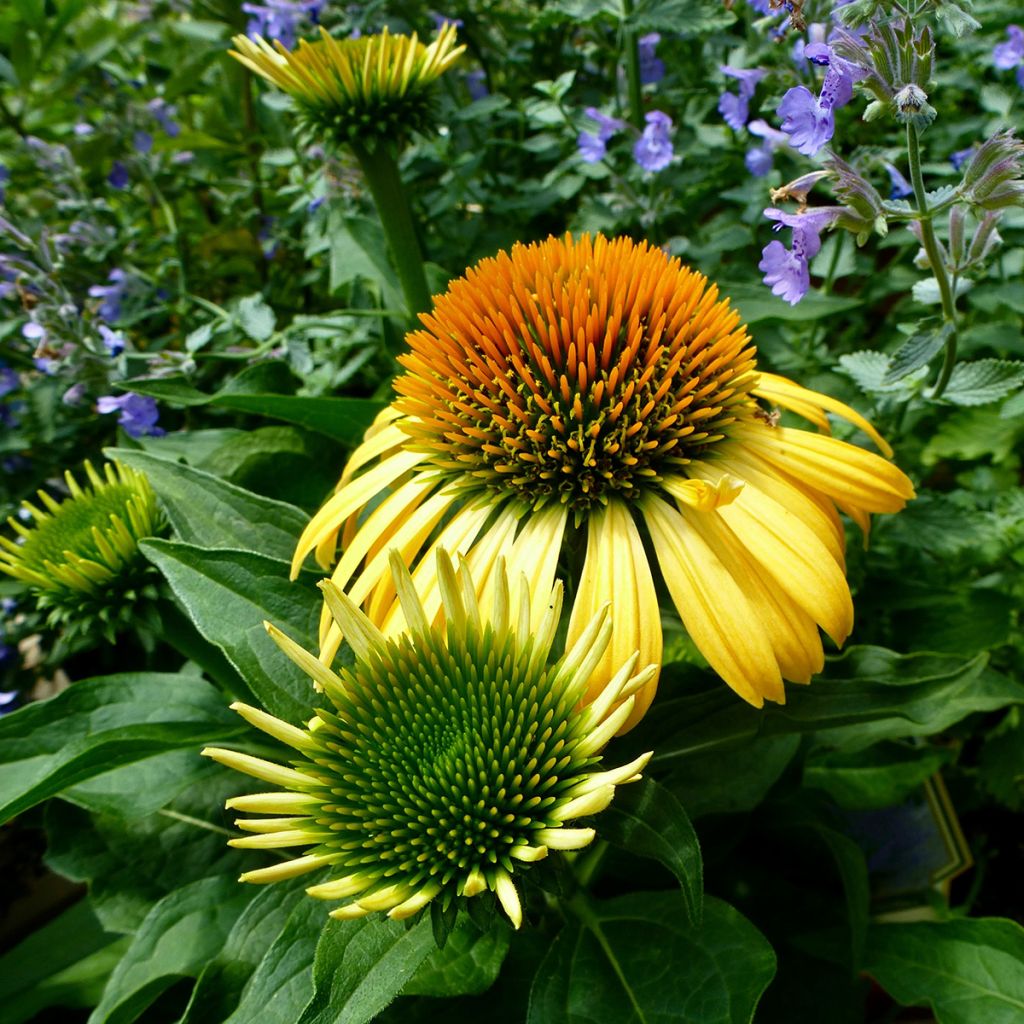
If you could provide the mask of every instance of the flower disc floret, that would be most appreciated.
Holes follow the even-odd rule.
[[[327,582],[325,600],[356,650],[356,663],[336,674],[270,626],[284,652],[310,674],[331,706],[318,709],[307,729],[297,729],[247,705],[232,705],[251,723],[293,747],[301,756],[286,767],[215,747],[204,752],[225,764],[285,787],[289,792],[235,798],[228,807],[276,815],[270,819],[238,821],[239,827],[257,834],[232,841],[232,845],[251,848],[310,846],[304,857],[244,874],[243,881],[273,881],[329,865],[331,879],[307,890],[324,899],[356,898],[331,914],[344,919],[383,909],[396,919],[411,916],[437,897],[446,910],[454,900],[492,889],[517,928],[522,915],[513,877],[552,850],[581,848],[593,840],[594,830],[575,823],[609,804],[617,784],[635,780],[650,754],[612,771],[600,770],[602,747],[631,712],[634,692],[648,680],[655,667],[634,676],[635,653],[591,707],[579,707],[589,678],[611,635],[606,608],[594,619],[585,635],[567,654],[549,664],[561,603],[561,587],[552,592],[541,629],[531,633],[529,588],[524,580],[513,608],[503,568],[499,572],[492,615],[482,616],[468,568],[456,573],[446,553],[439,552],[437,570],[444,596],[442,624],[431,625],[401,559],[392,552],[391,569],[409,627],[387,640],[345,595]]]
[[[455,47],[455,26],[447,22],[433,41],[425,46],[414,33],[410,36],[390,34],[386,28],[380,34],[337,40],[321,27],[321,38],[313,43],[302,39],[294,51],[275,40],[273,46],[261,37],[236,36],[232,39],[237,49],[229,52],[241,63],[294,98],[309,129],[326,132],[337,141],[348,142],[372,150],[378,140],[396,140],[430,127],[434,116],[430,86],[459,58],[465,47]]]
[[[64,473],[69,496],[60,502],[43,491],[38,491],[38,504],[24,501],[22,509],[35,522],[29,527],[12,516],[8,522],[18,538],[0,537],[0,570],[28,585],[40,609],[49,611],[50,624],[70,623],[76,631],[85,631],[95,619],[109,632],[129,621],[135,599],[141,595],[153,570],[138,549],[138,541],[159,532],[163,519],[146,476],[118,462],[105,464],[101,476],[88,460],[84,465],[89,484],[83,488],[69,470]]]

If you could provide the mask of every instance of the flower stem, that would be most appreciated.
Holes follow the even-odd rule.
[[[931,395],[932,399],[938,398],[945,390],[956,362],[957,352],[957,333],[955,297],[932,222],[933,212],[929,210],[926,192],[922,176],[919,138],[916,126],[912,123],[907,123],[907,140],[911,182],[914,191],[923,245],[938,286],[944,320],[951,328],[946,339],[943,365]]]
[[[623,33],[623,46],[626,64],[628,92],[629,120],[637,129],[642,129],[644,124],[639,54],[636,33],[624,28]],[[623,15],[627,20],[633,12],[633,0],[623,0],[622,5]]]
[[[414,224],[402,184],[396,158],[386,145],[379,144],[371,151],[361,146],[351,145],[372,193],[404,295],[410,319],[415,319],[417,313],[430,310],[431,296],[427,283],[420,249]]]

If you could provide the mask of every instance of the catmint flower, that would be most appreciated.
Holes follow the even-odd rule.
[[[40,324],[34,321],[28,321],[23,326],[21,330],[22,336],[28,340],[41,345],[46,340],[47,333],[44,327]]]
[[[245,33],[250,36],[259,36],[278,41],[287,49],[293,48],[297,37],[299,24],[305,17],[315,24],[327,0],[269,0],[265,4],[245,3],[241,5],[242,11],[250,16]]]
[[[0,363],[0,397],[6,396],[12,392],[18,390],[21,386],[20,377],[16,371],[4,364]]]
[[[73,127],[73,132],[76,137],[85,137],[91,135],[95,132],[95,127],[87,122],[78,122]]]
[[[150,133],[143,130],[137,130],[133,136],[133,147],[138,153],[143,154],[149,153],[152,149],[154,141],[153,137]]]
[[[465,76],[466,87],[472,100],[477,101],[481,100],[488,96],[489,92],[486,85],[486,74],[483,69],[478,69],[469,70]]]
[[[191,163],[196,158],[192,150],[183,150],[175,153],[171,158],[171,162],[176,165],[186,165]]]
[[[784,133],[774,128],[762,119],[749,122],[747,129],[751,134],[763,139],[761,144],[748,150],[745,159],[746,168],[754,177],[766,177],[772,169],[775,150],[789,144],[789,137]]]
[[[966,163],[970,161],[975,151],[975,147],[971,146],[953,153],[949,156],[949,160],[955,170],[960,171]]]
[[[772,241],[764,248],[758,268],[764,272],[764,284],[771,286],[772,292],[792,305],[798,304],[809,288],[809,262],[821,249],[820,232],[834,224],[842,212],[840,207],[821,207],[794,214],[772,208],[764,210],[766,217],[775,221],[775,230],[787,227],[792,228],[792,249],[787,250],[779,240]]]
[[[663,78],[665,73],[665,65],[656,55],[656,46],[661,40],[660,33],[653,32],[638,38],[637,43],[640,71],[640,80],[643,85],[655,84]]]
[[[52,376],[56,374],[59,368],[60,364],[58,360],[50,357],[34,357],[33,363],[37,370],[48,376]]]
[[[808,44],[819,44],[825,42],[827,26],[821,23],[813,23],[808,26],[806,39],[802,36],[798,37],[791,50],[792,59],[798,66],[802,66],[803,60],[807,59],[805,53]]]
[[[120,160],[115,160],[112,165],[111,170],[108,176],[108,183],[113,187],[120,190],[127,187],[130,179],[126,165]]]
[[[10,691],[0,691],[0,716],[6,715],[17,709],[19,700],[21,693],[18,689]],[[16,654],[15,648],[8,645],[2,645],[0,648],[0,665],[5,664],[9,661],[13,660]]]
[[[735,131],[743,130],[749,115],[749,101],[753,95],[757,84],[767,72],[762,69],[741,69],[721,64],[720,72],[739,81],[739,94],[726,92],[721,95],[718,105],[718,109],[726,123]]]
[[[459,28],[463,27],[464,23],[461,18],[453,18],[431,11],[429,13],[433,23],[435,32],[440,32],[446,25],[451,24],[454,28]]]
[[[4,615],[9,617],[14,614],[18,606],[18,603],[16,599],[11,597],[5,597],[0,600],[0,611],[2,611]]]
[[[138,438],[144,436],[161,436],[166,432],[157,426],[159,411],[154,398],[133,393],[121,395],[100,397],[97,402],[97,410],[100,414],[119,413],[118,423],[131,438]]]
[[[636,161],[645,171],[656,172],[668,166],[672,159],[674,152],[669,134],[674,126],[670,117],[661,111],[655,110],[645,114],[646,126],[634,146],[633,154]]]
[[[115,322],[121,317],[122,303],[128,284],[128,279],[125,271],[119,268],[114,268],[109,272],[108,277],[109,285],[91,285],[87,293],[94,298],[99,298],[103,300],[98,309],[98,314],[104,321]]]
[[[623,129],[624,124],[621,120],[604,115],[595,107],[587,107],[585,111],[586,116],[598,125],[595,133],[581,132],[578,137],[577,144],[581,158],[588,163],[596,163],[603,159],[606,153],[606,143],[614,134]]]
[[[773,13],[772,9],[770,5],[770,0],[749,0],[750,6],[757,12],[766,16]]]
[[[913,194],[913,189],[911,185],[898,169],[892,163],[885,163],[884,166],[889,175],[891,183],[891,189],[889,198],[894,200],[905,198]]]
[[[104,346],[111,357],[117,357],[124,351],[126,342],[124,336],[119,332],[112,330],[104,324],[99,324],[98,329]]]
[[[307,205],[307,214],[312,215],[323,205],[326,200],[326,196],[319,196],[312,199]]]
[[[172,119],[178,113],[175,107],[167,104],[163,98],[157,97],[147,103],[147,109],[163,130],[169,137],[174,138],[180,134],[180,125]]]
[[[1024,29],[1017,25],[1009,25],[1006,31],[1007,41],[996,45],[992,52],[994,66],[999,70],[1009,70],[1024,64]]]
[[[64,405],[72,407],[80,405],[85,396],[85,386],[81,383],[76,383],[67,389],[62,396],[61,400]]]

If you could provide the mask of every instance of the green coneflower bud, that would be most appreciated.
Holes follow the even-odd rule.
[[[548,664],[563,600],[560,583],[543,603],[547,610],[538,629],[531,631],[530,595],[524,579],[513,604],[503,564],[497,567],[493,612],[482,615],[466,564],[456,571],[443,549],[437,558],[444,626],[432,625],[398,552],[391,552],[391,573],[408,629],[388,640],[346,595],[327,580],[322,584],[328,609],[356,653],[355,664],[336,673],[270,625],[266,628],[285,653],[310,676],[331,706],[317,709],[307,728],[297,728],[245,704],[232,705],[248,722],[298,751],[287,767],[234,751],[209,747],[203,754],[284,790],[233,798],[227,807],[271,816],[236,823],[254,835],[230,841],[233,846],[258,849],[308,847],[303,856],[241,875],[243,881],[274,882],[330,865],[334,877],[307,890],[315,898],[353,900],[330,913],[341,920],[385,910],[391,918],[408,918],[437,898],[445,910],[456,900],[492,890],[517,929],[523,918],[514,876],[552,851],[583,848],[594,839],[594,830],[577,822],[607,807],[617,785],[636,780],[651,754],[609,771],[601,769],[601,750],[632,712],[635,692],[652,678],[654,665],[634,675],[638,654],[634,654],[588,706],[579,706],[612,634],[605,606],[567,653]]]
[[[69,470],[64,473],[70,496],[60,502],[42,490],[38,492],[39,505],[26,501],[21,508],[35,522],[30,527],[12,517],[7,521],[19,538],[0,537],[0,571],[27,584],[40,610],[47,611],[50,626],[65,625],[70,632],[86,633],[90,628],[100,628],[109,639],[134,618],[136,600],[148,592],[148,579],[154,572],[139,551],[138,541],[157,533],[163,521],[153,492],[145,475],[116,462],[106,464],[102,477],[87,460],[84,465],[89,484],[83,489]]]

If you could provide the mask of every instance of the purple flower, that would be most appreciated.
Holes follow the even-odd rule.
[[[84,137],[93,134],[95,130],[94,126],[86,122],[78,122],[73,127],[73,132],[76,137]]]
[[[154,140],[150,133],[142,130],[137,130],[133,136],[133,147],[139,154],[146,154],[152,150]]]
[[[448,24],[452,24],[455,28],[459,28],[463,27],[463,21],[458,18],[453,18],[431,11],[429,13],[434,25],[435,32],[439,32]]]
[[[950,155],[949,160],[955,170],[959,171],[973,156],[976,149],[972,146],[955,152]]]
[[[153,398],[132,393],[122,395],[100,397],[97,402],[97,410],[100,414],[119,413],[118,423],[130,437],[137,438],[144,436],[161,436],[166,432],[157,426],[159,411]]]
[[[6,715],[17,709],[21,695],[21,691],[17,690],[10,691],[0,691],[0,716]],[[16,653],[15,648],[8,645],[2,645],[0,648],[0,666],[14,658]]]
[[[42,344],[46,337],[46,330],[41,324],[30,320],[24,324],[21,330],[22,335],[28,340]]]
[[[746,124],[749,114],[749,100],[753,95],[757,84],[767,72],[762,69],[742,69],[724,65],[719,68],[724,74],[739,81],[739,94],[724,92],[719,99],[718,108],[727,124],[735,131],[741,131]]]
[[[809,209],[797,214],[789,214],[784,211],[772,208],[764,210],[766,217],[775,221],[775,229],[780,230],[783,226],[792,228],[792,249],[788,250],[777,240],[773,240],[764,248],[758,268],[764,272],[764,283],[770,286],[773,293],[794,306],[801,300],[809,288],[809,262],[821,249],[820,232],[835,223],[842,211],[840,207],[822,207]]]
[[[121,333],[111,329],[104,324],[99,324],[98,329],[104,346],[111,357],[117,357],[125,350],[125,338]]]
[[[770,6],[770,0],[749,0],[750,6],[759,13],[766,16],[773,13],[773,12]]]
[[[123,299],[128,286],[128,277],[121,268],[113,268],[108,275],[109,285],[91,285],[87,293],[94,298],[99,298],[103,300],[98,309],[98,315],[105,321],[114,322],[120,319]]]
[[[889,175],[891,183],[890,199],[898,199],[905,198],[913,194],[913,189],[911,185],[898,169],[892,163],[885,163],[885,168]]]
[[[1024,31],[1019,25],[1010,25],[1006,30],[1008,41],[996,45],[992,51],[993,63],[998,70],[1008,70],[1016,67],[1024,62]]]
[[[307,214],[312,215],[324,204],[326,197],[322,196],[318,196],[311,200],[307,205]]]
[[[639,38],[637,42],[641,84],[645,85],[658,83],[665,75],[665,65],[656,55],[656,46],[661,40],[661,35],[655,31]]]
[[[5,597],[0,600],[0,611],[2,611],[5,616],[12,616],[16,609],[18,604],[17,600],[11,597]]]
[[[120,160],[115,160],[107,179],[109,184],[113,187],[120,190],[127,187],[130,179],[126,165]]]
[[[34,357],[33,361],[35,368],[47,376],[52,376],[56,374],[59,368],[60,364],[58,360],[50,357]]]
[[[6,191],[5,185],[10,181],[10,170],[4,165],[0,163],[0,204],[5,203]]]
[[[467,89],[472,100],[478,101],[488,96],[489,94],[486,84],[486,74],[483,69],[473,69],[466,73],[465,78]]]
[[[745,164],[750,174],[755,177],[760,178],[767,176],[773,168],[773,149],[766,143],[748,150],[745,156]]]
[[[180,134],[180,126],[173,119],[177,112],[175,107],[167,104],[163,98],[157,97],[147,103],[147,109],[163,130],[169,137],[174,138]]]
[[[79,382],[68,388],[63,395],[61,400],[63,404],[71,407],[78,406],[82,401],[85,395],[85,385]]]
[[[269,0],[265,4],[245,3],[241,5],[242,11],[250,16],[246,29],[247,36],[259,35],[272,40],[278,40],[288,49],[294,48],[300,21],[306,17],[315,24],[318,20],[321,11],[326,4],[325,0]]]
[[[16,371],[4,364],[0,363],[0,397],[4,396],[19,389],[21,385],[20,377]]]
[[[808,156],[814,156],[834,135],[834,117],[832,109],[822,106],[818,99],[804,85],[788,89],[777,109],[777,113],[782,119],[781,128],[790,138],[791,145],[799,152]]]
[[[633,154],[636,161],[645,171],[656,172],[668,166],[674,154],[669,134],[674,126],[670,117],[661,111],[655,110],[645,114],[646,126],[634,146]]]
[[[585,111],[586,116],[598,125],[595,133],[581,132],[577,139],[577,145],[581,158],[588,163],[595,163],[603,159],[606,153],[606,143],[614,134],[623,129],[624,124],[621,120],[604,115],[596,107],[587,107]]]
[[[190,150],[183,150],[175,153],[171,159],[172,163],[176,165],[186,165],[190,163],[194,160],[194,153]]]

